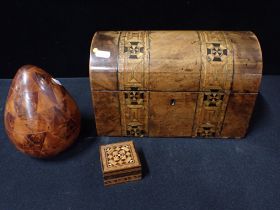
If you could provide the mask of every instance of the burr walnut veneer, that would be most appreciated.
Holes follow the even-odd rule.
[[[140,136],[163,137],[186,137],[191,136],[233,138],[239,138],[245,135],[258,93],[262,75],[262,56],[259,43],[255,35],[251,32],[203,31],[114,31],[109,32],[97,32],[93,38],[90,51],[90,77],[96,124],[98,135],[111,136]]]

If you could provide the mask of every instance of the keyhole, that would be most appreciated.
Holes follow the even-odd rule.
[[[173,106],[176,104],[176,100],[175,99],[171,99],[170,101],[170,105]]]

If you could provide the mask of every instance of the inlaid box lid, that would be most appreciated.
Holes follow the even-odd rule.
[[[126,172],[124,171],[135,169],[140,169],[141,165],[139,158],[137,154],[134,146],[133,141],[124,141],[126,142],[112,143],[114,144],[101,145],[100,148],[100,156],[102,168],[104,174],[111,173],[116,173],[122,171]]]
[[[215,90],[227,92],[244,93],[258,93],[262,75],[262,55],[260,45],[255,34],[249,31],[138,31],[106,31],[96,33],[93,38],[90,51],[90,78],[92,91],[117,90],[140,90],[163,91],[197,91],[202,92]]]

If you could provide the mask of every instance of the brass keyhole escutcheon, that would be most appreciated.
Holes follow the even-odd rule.
[[[175,106],[176,102],[176,99],[171,99],[170,101],[170,105],[173,106]]]

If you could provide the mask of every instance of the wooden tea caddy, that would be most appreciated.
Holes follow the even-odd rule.
[[[96,124],[97,134],[101,136],[139,136],[162,137],[197,137],[240,138],[245,136],[257,97],[262,77],[262,55],[259,43],[256,36],[252,32],[212,31],[106,31],[96,33],[93,38],[90,51],[90,79]]]

